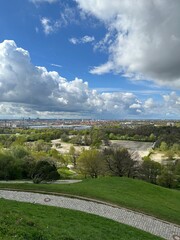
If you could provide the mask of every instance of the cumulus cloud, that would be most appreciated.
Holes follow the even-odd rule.
[[[159,114],[157,110],[160,107],[165,109],[160,113],[165,114],[166,110],[173,116],[180,116],[180,99],[175,92],[174,93],[163,95],[161,106],[159,103],[155,103],[153,99],[149,99],[142,101],[133,93],[127,92],[104,92],[100,93],[95,90],[89,88],[88,83],[79,78],[69,81],[61,76],[56,71],[48,71],[45,67],[35,66],[32,64],[29,52],[26,50],[17,46],[15,42],[11,40],[6,40],[0,44],[0,106],[1,116],[5,115],[18,116],[41,116],[48,117],[64,115],[74,117],[83,116],[116,117],[135,117],[138,115],[145,118],[154,114]]]
[[[1,60],[0,67],[0,102],[13,103],[25,105],[24,104],[37,111],[51,111],[88,112],[100,112],[107,109],[107,100],[114,101],[114,97],[106,95],[100,94],[94,90],[90,90],[86,81],[85,83],[82,79],[76,78],[72,81],[70,81],[60,76],[57,72],[53,71],[48,72],[46,68],[38,66],[34,66],[31,61],[28,51],[18,47],[14,41],[10,40],[6,40],[0,44],[0,56]],[[124,101],[125,96],[119,94],[119,100]]]
[[[164,107],[166,110],[166,114],[169,115],[175,115],[179,116],[180,114],[180,96],[176,95],[178,94],[174,92],[169,93],[171,94],[163,95],[164,101]]]
[[[76,38],[74,37],[69,39],[70,42],[75,45],[78,44],[83,44],[93,42],[95,40],[94,36],[90,36],[86,35],[81,38]]]
[[[76,1],[83,12],[94,16],[104,23],[107,28],[107,33],[104,40],[101,40],[100,45],[108,48],[109,53],[109,57],[108,61],[100,66],[97,66],[90,72],[96,74],[101,74],[112,71],[124,75],[129,78],[139,80],[143,79],[148,80],[152,80],[156,83],[163,86],[164,85],[174,88],[180,88],[180,30],[179,26],[180,18],[180,0],[175,0],[171,1],[167,0],[150,0],[146,1],[142,0],[111,0],[113,1],[105,0],[76,0]],[[111,38],[112,42],[109,41]]]

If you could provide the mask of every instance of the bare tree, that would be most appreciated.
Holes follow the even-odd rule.
[[[106,165],[111,174],[122,177],[122,176],[133,177],[134,171],[135,173],[135,168],[137,161],[133,160],[130,153],[129,153],[127,149],[123,148],[107,148],[109,149],[104,149],[104,154]]]

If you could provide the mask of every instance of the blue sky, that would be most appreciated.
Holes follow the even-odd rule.
[[[0,106],[1,118],[29,117],[56,118],[95,118],[120,119],[124,118],[135,119],[161,118],[174,119],[180,119],[180,64],[180,42],[179,17],[180,4],[178,0],[174,0],[170,6],[167,0],[158,1],[153,0],[146,1],[138,0],[135,5],[133,0],[112,1],[104,0],[18,0],[14,1],[6,0],[0,0],[0,57],[1,61],[0,68]]]

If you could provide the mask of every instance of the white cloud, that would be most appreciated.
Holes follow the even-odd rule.
[[[61,65],[52,63],[51,66],[54,66],[60,68],[63,66]]]
[[[176,95],[178,94],[174,92],[169,93],[171,94],[163,95],[164,103],[164,109],[166,109],[166,113],[170,114],[171,115],[176,115],[180,116],[180,96]]]
[[[57,2],[59,0],[28,0],[31,2],[35,4],[45,3],[49,3],[49,4]]]
[[[62,8],[59,16],[60,17],[55,20],[52,20],[46,17],[42,17],[40,20],[41,24],[42,24],[43,30],[46,35],[57,32],[59,29],[68,26],[70,24],[75,23],[77,24],[78,22],[76,14],[77,16],[77,14],[74,8],[71,8],[65,5],[65,7],[62,3],[61,9]]]
[[[118,73],[125,74],[125,76],[136,80],[141,79],[153,80],[156,83],[162,86],[164,85],[174,88],[180,88],[180,69],[179,65],[180,59],[180,30],[179,26],[180,18],[180,0],[175,0],[171,1],[167,0],[135,0],[137,1],[129,0],[88,0],[76,0],[76,1],[83,12],[90,14],[94,16],[104,23],[107,28],[107,34],[100,44],[101,49],[104,43],[109,50],[109,60],[103,65],[95,67],[90,73],[101,74],[111,71]],[[108,42],[111,38],[112,42]]]
[[[156,105],[153,99],[152,98],[148,98],[145,102],[144,104],[144,108],[147,109],[151,109],[151,110],[155,108],[156,106]]]
[[[141,108],[141,104],[137,103],[133,103],[133,104],[129,106],[129,108],[134,109],[136,109]]]
[[[6,40],[0,44],[0,108],[1,116],[53,116],[59,116],[63,113],[63,116],[72,116],[76,117],[81,116],[93,116],[117,118],[120,117],[135,117],[138,115],[145,118],[155,116],[165,116],[167,110],[171,115],[171,116],[178,117],[180,116],[180,97],[174,92],[164,95],[161,103],[156,102],[152,99],[142,100],[137,97],[135,93],[125,92],[104,92],[100,93],[93,89],[89,88],[88,83],[79,78],[69,81],[65,78],[61,77],[56,71],[49,71],[44,67],[34,66],[31,61],[30,56],[28,51],[18,47],[14,41],[10,40]],[[160,113],[157,109],[161,109]]]
[[[57,31],[57,30],[60,26],[60,23],[57,21],[53,22],[49,19],[45,17],[43,17],[42,19],[41,17],[41,21],[40,19],[43,29],[44,33],[47,35]]]
[[[83,42],[81,43],[86,43],[93,42],[95,40],[94,36],[90,36],[84,35],[86,36],[82,37],[81,41]]]
[[[62,11],[61,11],[59,20],[58,20],[61,24],[62,26],[66,26],[72,23],[76,23],[75,24],[79,23],[78,19],[77,18],[77,13],[75,8],[71,7],[70,7],[67,5],[63,6],[62,4],[61,8],[62,6]]]
[[[79,40],[78,39],[73,37],[74,38],[70,38],[69,41],[70,42],[75,45],[79,43]]]
[[[94,67],[94,68],[90,70],[90,73],[99,75],[107,73],[111,71],[113,67],[113,63],[109,61],[109,62],[106,63],[101,65],[102,66]]]
[[[90,36],[86,35],[81,38],[76,38],[74,37],[69,39],[70,42],[75,45],[78,44],[83,44],[93,42],[95,40],[94,36]]]

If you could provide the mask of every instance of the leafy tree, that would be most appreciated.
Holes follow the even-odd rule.
[[[89,146],[91,145],[91,141],[90,134],[89,136],[86,132],[84,135],[84,145]]]
[[[25,141],[26,143],[26,137],[24,136],[17,136],[15,141],[13,142],[13,146],[17,146],[15,145],[19,146],[22,145],[20,146],[24,145]]]
[[[10,148],[10,150],[11,154],[15,157],[13,158],[19,159],[23,159],[25,157],[30,155],[30,154],[25,147],[24,147],[20,145],[17,145]]]
[[[160,146],[160,150],[163,151],[163,152],[168,150],[168,146],[166,142],[161,142]]]
[[[102,143],[102,141],[105,137],[104,132],[100,129],[95,128],[93,129],[92,129],[90,133],[91,145],[92,147],[96,147],[99,148]]]
[[[21,179],[22,177],[22,164],[20,160],[19,159],[15,159],[10,153],[6,152],[2,153],[0,153],[0,179],[4,180],[8,180]]]
[[[84,144],[83,143],[82,136],[79,134],[71,138],[70,142],[73,144],[80,145]]]
[[[22,178],[25,179],[31,179],[31,176],[33,169],[35,165],[35,160],[33,156],[31,155],[26,155],[23,159],[19,160],[21,161],[22,174]]]
[[[60,178],[60,176],[57,170],[55,163],[49,159],[43,159],[45,160],[41,160],[36,163],[33,170],[32,169],[32,174],[31,176],[33,180],[34,183],[39,183],[43,181],[49,181],[56,180]]]
[[[53,147],[49,152],[49,154],[48,154],[56,163],[58,167],[66,167],[68,165],[68,161],[65,156],[66,155],[63,155],[55,149]]]
[[[180,186],[180,160],[179,159],[175,161],[175,166],[174,173],[176,177],[178,186]]]
[[[143,162],[142,162],[140,170],[140,177],[144,180],[155,184],[157,179],[157,176],[160,174],[161,170],[161,164],[157,162],[153,161],[148,157],[147,156]]]
[[[5,154],[1,153],[0,154],[0,179],[3,180],[9,180],[10,178],[10,173],[9,168],[10,170],[10,165],[12,164],[13,160],[14,160],[12,156],[6,156]]]
[[[110,148],[104,150],[104,154],[106,163],[106,165],[111,174],[122,177],[123,176],[131,177],[134,176],[136,163],[131,157],[131,156],[127,149],[123,148]]]
[[[171,150],[175,153],[177,153],[177,155],[180,151],[180,144],[176,143],[174,143]]]
[[[178,162],[174,161],[168,161],[163,167],[161,173],[161,174],[158,178],[158,184],[165,187],[172,188],[176,188],[178,184],[178,178],[176,170],[177,167],[176,164]]]
[[[77,160],[76,162],[78,154],[77,153],[74,147],[75,146],[71,146],[69,150],[70,159],[74,167],[75,168],[77,164]]]
[[[170,188],[175,188],[177,185],[176,177],[173,173],[172,171],[171,171],[167,168],[163,168],[163,169],[160,176],[159,175],[158,181],[157,181],[159,185]]]
[[[168,150],[167,150],[165,155],[168,159],[169,160],[173,160],[174,156],[174,152],[170,149]]]
[[[100,175],[104,173],[104,163],[102,154],[97,150],[95,149],[91,149],[89,150],[85,150],[82,152],[77,160],[77,167],[81,173],[85,175],[85,176],[89,176],[93,178],[97,178]]]
[[[157,139],[156,138],[154,134],[152,132],[149,137],[149,140],[153,142]]]
[[[68,142],[69,140],[69,136],[64,132],[61,136],[61,140],[64,142]]]
[[[33,149],[36,151],[41,152],[39,151],[48,152],[51,148],[51,144],[46,142],[43,140],[37,140],[39,141],[35,141],[33,144]]]

